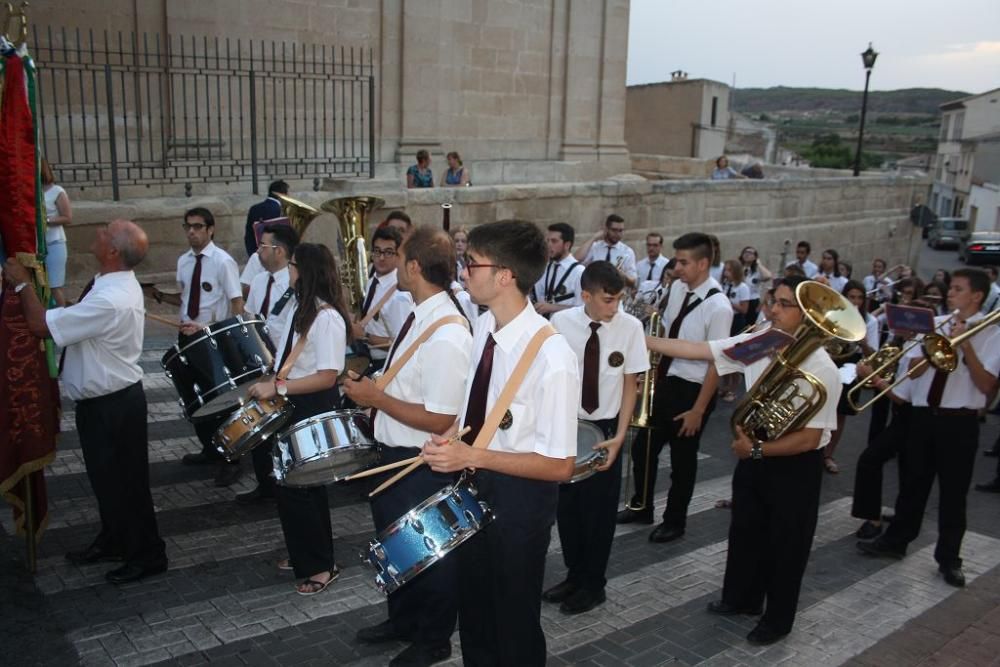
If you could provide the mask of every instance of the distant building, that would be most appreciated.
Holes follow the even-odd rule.
[[[1000,184],[1000,158],[998,154],[1000,135],[1000,87],[988,92],[951,101],[941,105],[942,115],[938,147],[934,167],[934,181],[931,193],[930,208],[941,216],[971,217],[973,213],[969,207],[973,185]],[[976,217],[983,214],[977,205]]]
[[[711,159],[724,153],[730,120],[730,87],[722,83],[706,79],[688,79],[686,73],[679,70],[672,73],[672,81],[651,84],[628,86],[626,93],[625,136],[629,152]]]

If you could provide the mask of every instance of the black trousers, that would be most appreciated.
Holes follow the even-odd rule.
[[[793,624],[803,576],[808,560],[817,522],[822,474],[822,450],[813,450],[796,456],[764,458],[760,460],[744,459],[738,462],[732,481],[732,513],[722,599],[732,605],[744,608],[756,608],[767,602],[762,622],[777,632],[790,632]]]
[[[218,414],[201,419],[193,423],[194,428],[196,435],[202,446],[202,454],[209,458],[223,462],[224,458],[218,451],[215,446],[213,440],[215,434],[232,413],[222,412]]]
[[[568,570],[567,580],[594,592],[602,591],[606,584],[606,571],[615,531],[618,500],[621,487],[621,457],[620,452],[612,467],[577,483],[560,485],[557,513],[557,523],[564,561]],[[617,428],[618,417],[591,422],[603,431],[605,439],[612,437]]]
[[[457,550],[460,582],[459,625],[464,664],[472,667],[500,665],[514,667],[530,667],[546,664],[545,638],[540,623],[541,599],[546,555],[558,500],[558,483],[526,479],[481,470],[475,476],[480,499],[486,500],[497,518]]]
[[[891,546],[904,547],[919,535],[926,505],[935,477],[939,484],[938,538],[934,559],[942,566],[961,566],[960,550],[966,527],[966,510],[967,496],[972,477],[979,434],[978,417],[973,411],[966,415],[934,414],[932,409],[914,407],[912,413],[912,427],[905,449],[907,458],[904,487],[897,499],[895,518],[886,531],[884,538]]]
[[[898,456],[899,488],[901,494],[905,483],[905,455],[904,446],[909,435],[909,425],[912,407],[908,404],[893,405],[893,415],[889,426],[869,442],[857,461],[852,506],[852,516],[867,520],[880,521],[882,512],[882,497],[883,471],[885,464],[893,458]]]
[[[277,485],[275,489],[279,516],[291,564],[297,577],[308,577],[326,571],[331,571],[334,566],[333,537],[327,490],[325,486],[298,488]],[[295,405],[289,425],[330,410],[338,393],[335,387],[324,391],[289,397]]]
[[[872,405],[869,424],[868,439],[869,443],[879,436],[886,428],[892,411],[891,407],[893,404],[892,400],[887,397],[882,397]]]
[[[259,445],[252,450],[250,454],[252,464],[257,484],[261,492],[265,494],[273,494],[276,487],[276,483],[272,474],[273,470],[273,458],[271,453],[272,443],[269,441]]]
[[[458,565],[456,555],[450,554],[387,597],[389,617],[398,633],[410,641],[433,647],[448,644],[456,626],[458,610]],[[376,531],[381,532],[410,510],[455,481],[454,475],[435,473],[427,466],[422,466],[372,499],[371,506]],[[388,464],[418,455],[420,450],[416,448],[382,446],[380,464]],[[387,473],[380,482],[394,473]]]
[[[101,550],[123,555],[126,562],[146,566],[153,566],[166,561],[165,544],[159,535],[150,489],[148,454],[146,397],[141,381],[126,388],[98,398],[76,401],[76,423],[88,477],[97,501],[102,529],[94,542]]]
[[[632,505],[645,503],[647,511],[651,512],[657,476],[658,458],[665,444],[670,443],[671,485],[663,520],[668,525],[683,529],[686,525],[687,510],[693,494],[697,472],[697,454],[704,427],[715,406],[714,396],[702,419],[701,429],[693,436],[679,436],[681,421],[673,421],[676,416],[692,408],[701,389],[701,384],[687,381],[670,375],[665,382],[658,382],[653,405],[653,426],[651,438],[641,437],[634,442],[633,461],[633,479],[636,491],[631,500]],[[652,449],[647,453],[647,441]],[[642,497],[645,489],[647,497]]]

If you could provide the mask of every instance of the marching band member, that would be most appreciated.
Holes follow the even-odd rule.
[[[663,242],[663,235],[654,231],[646,235],[646,244],[647,256],[638,262],[636,267],[637,273],[637,278],[641,284],[648,281],[653,281],[657,284],[661,283],[662,276],[668,262],[668,258],[664,257],[661,253]]]
[[[409,310],[409,298],[404,299],[405,304],[393,300],[397,291],[397,272],[399,250],[403,237],[399,230],[392,226],[386,225],[375,230],[373,237],[371,254],[373,271],[365,290],[365,297],[362,303],[360,314],[362,320],[369,318],[363,327],[360,321],[353,322],[352,327],[355,338],[366,338],[373,345],[390,343],[394,335],[399,331]],[[381,367],[386,358],[386,350],[372,347],[369,352],[375,366]],[[383,299],[392,292],[388,302]]]
[[[960,550],[966,526],[966,501],[972,475],[979,436],[978,410],[986,407],[987,399],[997,388],[997,374],[1000,370],[1000,331],[995,327],[988,327],[958,346],[959,363],[952,373],[931,369],[928,363],[918,370],[914,367],[923,356],[921,346],[915,345],[900,363],[900,369],[909,368],[912,382],[912,426],[906,448],[905,483],[896,502],[896,515],[884,534],[871,542],[858,542],[858,548],[871,555],[903,558],[910,542],[918,536],[934,478],[939,479],[940,497],[937,544],[934,557],[946,583],[961,588],[965,583]],[[953,273],[948,293],[949,309],[959,311],[955,319],[943,325],[950,316],[938,316],[934,322],[944,336],[953,338],[963,333],[984,317],[980,310],[990,290],[990,280],[982,270],[960,268]]]
[[[602,260],[612,263],[623,275],[628,287],[635,287],[637,283],[636,259],[634,250],[622,241],[625,228],[624,218],[616,214],[611,214],[605,219],[604,228],[588,240],[574,253],[575,259],[586,265],[594,261]]]
[[[549,261],[543,275],[533,287],[532,294],[536,312],[550,318],[553,313],[582,304],[580,277],[584,268],[583,264],[575,259],[570,252],[575,238],[575,230],[567,223],[557,223],[549,225],[546,237]]]
[[[398,274],[398,287],[412,296],[415,307],[396,337],[385,370],[400,364],[399,372],[381,391],[370,378],[361,377],[343,382],[343,392],[358,405],[374,408],[374,434],[382,449],[381,463],[393,463],[420,454],[420,447],[433,433],[446,431],[454,422],[464,402],[467,376],[470,372],[472,339],[461,308],[449,290],[456,257],[447,233],[428,227],[417,227],[401,247]],[[358,630],[357,641],[370,644],[401,640],[412,644],[389,663],[393,665],[432,664],[451,656],[450,637],[455,628],[458,609],[458,584],[457,561],[446,557],[405,586],[388,595],[389,618],[385,622]],[[375,531],[381,532],[406,513],[454,481],[452,476],[422,466],[371,499]],[[404,358],[412,347],[420,343],[411,356]],[[422,343],[419,339],[430,329],[430,335]]]
[[[473,468],[480,497],[494,510],[496,518],[455,552],[459,569],[459,622],[463,659],[467,664],[542,665],[546,662],[545,638],[540,623],[541,596],[546,555],[558,500],[558,482],[568,480],[574,470],[576,413],[581,399],[577,359],[563,337],[554,334],[545,340],[528,368],[502,421],[483,450],[435,436],[423,447],[423,458],[435,472],[451,473]],[[490,309],[476,321],[472,352],[476,370],[467,386],[463,423],[472,428],[465,441],[473,443],[533,336],[550,325],[531,305],[527,295],[544,270],[547,254],[543,234],[532,222],[506,221],[478,226],[470,232],[466,284],[474,300]]]
[[[296,303],[283,334],[276,367],[284,380],[269,378],[251,385],[246,394],[262,400],[285,395],[295,404],[289,424],[332,410],[338,394],[335,381],[345,365],[349,316],[333,256],[324,245],[302,243],[297,246],[289,265],[289,283],[294,287]],[[326,589],[339,575],[333,553],[333,539],[326,486],[296,488],[278,485],[275,489],[279,516],[290,558],[279,564],[279,569],[292,569],[297,577],[303,579],[295,588],[300,595],[314,595]]]
[[[291,226],[275,224],[264,228],[257,252],[265,271],[254,278],[250,288],[246,308],[247,313],[260,317],[266,322],[268,335],[274,350],[278,353],[289,318],[295,307],[294,290],[289,284],[289,264],[298,243],[298,235]],[[268,446],[257,446],[250,452],[257,485],[252,491],[236,495],[236,502],[249,503],[274,497],[273,460]],[[281,368],[275,367],[275,373]]]
[[[772,644],[792,630],[802,578],[806,567],[817,522],[822,474],[821,451],[836,426],[836,408],[841,388],[838,371],[822,345],[803,361],[800,369],[817,377],[828,390],[824,404],[806,425],[775,440],[756,444],[738,428],[731,447],[739,459],[733,478],[732,519],[729,534],[727,562],[721,600],[710,603],[707,610],[718,615],[760,614],[766,599],[766,610],[755,628],[746,637],[751,644]],[[732,359],[724,352],[755,334],[742,335],[708,342],[647,338],[649,348],[668,357],[713,362],[719,374],[742,372],[748,391],[771,363],[767,356],[746,365]],[[795,298],[795,289],[804,278],[784,278],[776,289],[771,313],[772,327],[793,335],[804,316]]]
[[[75,401],[76,423],[87,474],[99,507],[100,531],[89,547],[67,553],[66,559],[77,565],[108,561],[125,562],[105,575],[108,581],[118,584],[135,581],[168,569],[164,541],[160,538],[150,489],[147,426],[147,404],[142,382],[143,372],[139,362],[144,340],[144,305],[142,291],[132,269],[144,259],[149,245],[145,232],[133,222],[117,220],[99,228],[91,248],[100,269],[76,305],[46,310],[32,288],[27,270],[11,257],[4,265],[4,278],[20,296],[29,332],[39,338],[51,338],[66,351],[61,377],[67,396]]]
[[[663,359],[658,367],[658,380],[653,409],[654,426],[650,445],[643,439],[633,455],[633,471],[636,494],[630,501],[631,505],[646,508],[640,511],[625,509],[618,514],[618,523],[653,523],[653,494],[655,487],[659,454],[665,444],[670,443],[671,485],[662,523],[649,535],[653,542],[668,542],[681,538],[685,532],[687,509],[693,493],[697,471],[697,454],[702,429],[714,407],[718,376],[705,360]],[[729,336],[733,313],[729,300],[709,274],[713,253],[711,240],[707,235],[695,232],[683,235],[674,241],[677,280],[672,284],[663,322],[667,337],[691,341],[717,340]],[[645,449],[648,445],[653,449],[647,454]]]
[[[643,327],[639,320],[618,309],[626,284],[611,263],[600,261],[588,265],[581,278],[584,306],[557,313],[552,319],[553,326],[564,336],[577,357],[582,380],[581,401],[577,416],[598,426],[606,439],[594,447],[607,449],[607,459],[588,479],[560,486],[557,522],[564,561],[568,570],[566,580],[546,591],[542,596],[547,602],[561,603],[560,611],[567,614],[582,614],[605,601],[606,570],[612,544],[622,477],[620,453],[632,418],[637,397],[636,377],[649,369],[649,356],[645,347]],[[580,457],[590,452],[576,452]]]

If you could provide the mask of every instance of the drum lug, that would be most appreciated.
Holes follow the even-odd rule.
[[[186,407],[183,399],[179,397],[178,402],[179,406],[183,409]]]
[[[438,550],[436,544],[432,538],[428,536],[425,536],[423,541],[424,545],[428,550],[436,554],[440,557],[442,554],[438,553]]]
[[[173,379],[173,375],[171,371],[169,369],[165,369],[165,374],[168,379]]]
[[[255,420],[253,416],[251,415],[245,415],[241,417],[241,421],[244,425],[248,425],[252,424]]]
[[[422,523],[419,518],[413,518],[409,519],[409,522],[414,531],[422,535],[424,532],[424,527]]]
[[[218,344],[213,336],[209,335],[209,342],[213,349],[218,349]]]
[[[179,354],[179,361],[186,366],[188,365],[188,361],[185,355],[181,354],[180,356]]]
[[[471,510],[466,509],[463,513],[468,523],[474,528],[478,530],[480,526],[478,521],[474,515]]]
[[[381,563],[385,561],[386,555],[384,548],[378,541],[372,541],[369,546],[370,552],[376,557],[379,570],[383,569]]]

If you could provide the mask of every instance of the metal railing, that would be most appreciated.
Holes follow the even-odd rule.
[[[260,192],[260,180],[279,178],[302,179],[341,176],[374,176],[374,70],[371,49],[278,43],[271,41],[199,37],[96,33],[35,27],[30,48],[38,68],[38,101],[41,150],[52,165],[58,182],[65,186],[110,187],[117,201],[121,185],[183,185],[188,195],[194,183],[249,182],[255,194]]]

